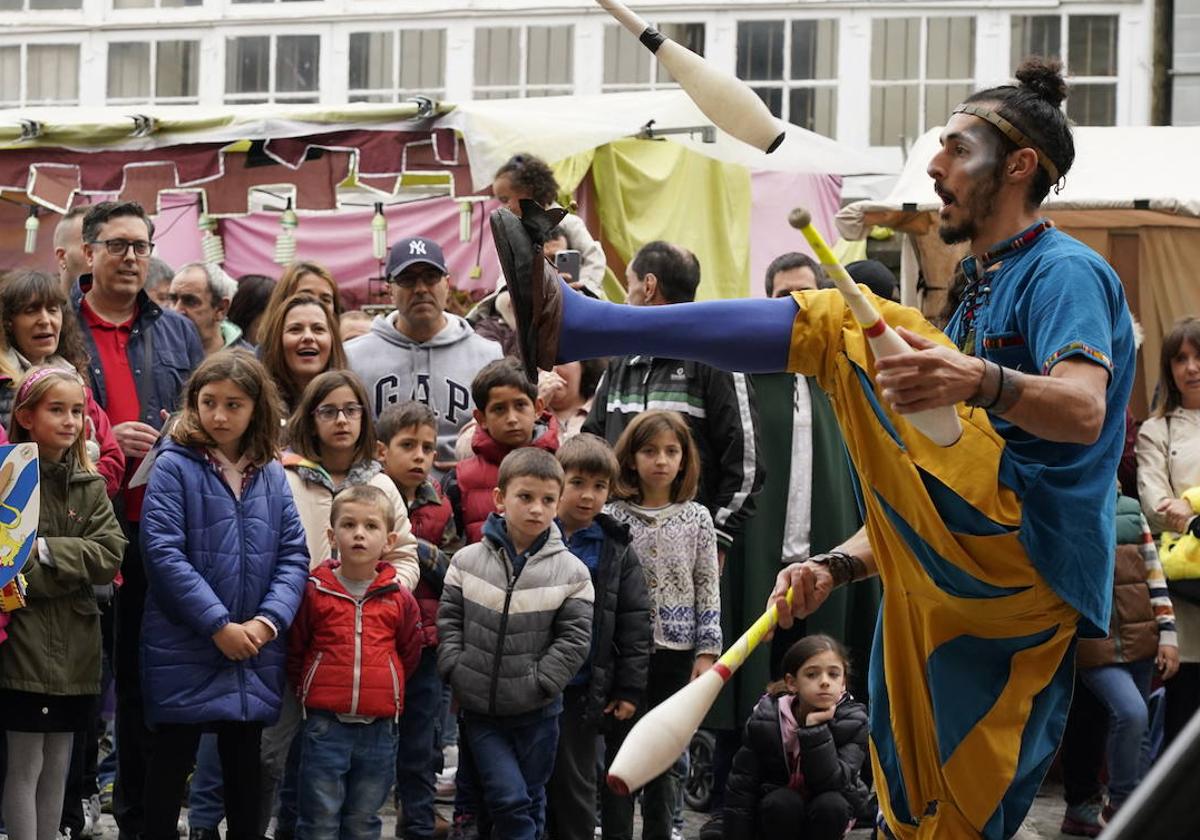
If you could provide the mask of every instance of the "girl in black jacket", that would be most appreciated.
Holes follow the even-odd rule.
[[[838,642],[824,634],[801,638],[787,651],[782,662],[784,681],[760,700],[747,723],[743,745],[735,756],[727,788],[723,828],[725,840],[747,840],[751,838],[830,840],[842,837],[853,824],[853,817],[869,794],[859,775],[868,750],[868,720],[866,708],[847,693],[848,654]]]

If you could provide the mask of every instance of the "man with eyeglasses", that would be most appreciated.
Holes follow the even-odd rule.
[[[439,480],[447,465],[454,463],[454,443],[460,429],[471,419],[470,384],[480,369],[503,354],[499,345],[477,335],[464,318],[445,311],[450,289],[450,279],[441,247],[429,238],[412,237],[399,240],[390,250],[386,271],[395,311],[375,317],[370,332],[345,344],[348,366],[365,382],[375,419],[388,406],[413,399],[431,406],[438,418],[438,447],[435,475]]]
[[[114,793],[114,811],[122,840],[132,840],[142,834],[145,761],[145,736],[138,656],[146,581],[140,549],[139,526],[144,487],[128,488],[128,481],[156,441],[165,416],[176,408],[185,381],[204,356],[197,330],[190,320],[171,310],[163,310],[148,297],[143,288],[153,246],[153,225],[142,206],[133,202],[102,202],[91,207],[84,216],[82,228],[84,256],[89,270],[72,290],[72,301],[91,361],[89,370],[92,392],[113,423],[113,432],[127,459],[126,484],[113,503],[129,541],[122,563],[123,584],[115,599],[113,659],[117,692],[118,770]]]

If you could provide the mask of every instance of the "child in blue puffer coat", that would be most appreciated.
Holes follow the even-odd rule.
[[[202,362],[188,382],[182,414],[154,464],[143,509],[142,534],[148,587],[142,633],[141,666],[146,722],[152,732],[145,790],[145,840],[177,840],[177,823],[184,786],[202,732],[216,732],[222,765],[228,838],[246,840],[257,836],[260,789],[259,750],[261,729],[278,718],[284,684],[286,650],[282,639],[299,606],[308,572],[307,540],[276,451],[280,420],[276,390],[262,365],[245,351],[223,351]]]

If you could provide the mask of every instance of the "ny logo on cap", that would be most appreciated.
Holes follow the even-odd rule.
[[[424,241],[414,240],[409,242],[410,255],[426,255],[426,245]]]

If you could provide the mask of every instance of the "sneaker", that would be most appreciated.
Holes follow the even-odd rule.
[[[92,794],[84,803],[85,823],[90,820],[92,827],[93,836],[99,837],[103,835],[103,830],[101,822],[102,814],[101,804],[98,794]]]
[[[682,830],[677,827],[673,826],[671,830],[670,840],[685,840]]]
[[[444,770],[448,770],[457,767],[459,760],[459,753],[457,744],[451,744],[444,747],[442,753]]]
[[[1105,821],[1102,813],[1104,806],[1102,797],[1094,797],[1079,805],[1073,806],[1068,805],[1060,829],[1062,834],[1073,836],[1088,837],[1098,837],[1104,829]]]
[[[455,786],[456,768],[451,769],[437,774],[435,784],[435,797],[436,801],[445,802],[452,802],[455,795]]]

